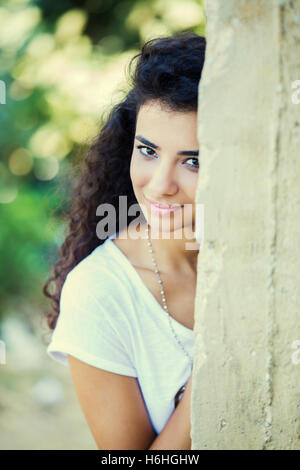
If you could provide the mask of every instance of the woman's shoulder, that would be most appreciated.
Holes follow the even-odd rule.
[[[84,294],[92,293],[94,297],[100,298],[105,296],[106,298],[117,290],[122,291],[120,275],[120,266],[116,254],[109,245],[111,241],[106,239],[105,242],[98,246],[87,256],[71,269],[66,278],[62,288],[66,291],[72,292],[74,296],[82,298]]]
[[[107,306],[117,303],[119,306],[126,305],[128,309],[136,304],[137,272],[140,272],[144,257],[140,255],[139,245],[138,241],[131,238],[122,238],[123,231],[106,240],[95,248],[91,253],[77,264],[67,275],[63,288],[62,295],[70,299],[74,297],[79,304],[84,303],[89,299]]]
[[[138,272],[141,270],[152,270],[151,259],[150,259],[147,247],[146,240],[145,226],[141,224],[139,232],[136,229],[136,227],[126,227],[115,236],[112,241],[122,252],[128,259]]]
[[[62,287],[60,299],[60,313],[58,321],[62,324],[67,325],[76,325],[77,330],[80,330],[83,335],[89,334],[90,329],[93,329],[106,331],[112,327],[119,331],[125,332],[128,322],[131,323],[131,313],[134,309],[134,299],[130,289],[118,276],[114,270],[106,268],[102,262],[96,269],[91,267],[90,262],[85,262],[72,271],[68,274]]]

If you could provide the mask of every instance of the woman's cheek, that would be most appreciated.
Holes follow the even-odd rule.
[[[130,167],[130,175],[133,187],[141,187],[145,185],[149,179],[149,169],[148,167],[148,171],[146,166],[142,161],[138,161],[136,157],[133,156]]]

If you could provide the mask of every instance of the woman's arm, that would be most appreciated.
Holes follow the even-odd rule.
[[[191,446],[190,431],[191,431],[190,420],[191,390],[192,375],[188,382],[185,390],[179,403],[160,434],[154,440],[148,450],[190,450]]]
[[[81,407],[93,437],[99,450],[141,450],[148,449],[156,436],[147,412],[141,392],[136,378],[107,371],[87,364],[68,354],[68,360],[73,383]]]
[[[124,449],[128,450],[181,449],[190,449],[191,444],[190,437],[190,399],[191,377],[188,383],[183,395],[174,412],[161,433],[157,436],[151,423],[138,382],[136,378],[110,372],[91,366],[68,354],[68,359],[73,383],[83,412],[98,448],[102,450]]]

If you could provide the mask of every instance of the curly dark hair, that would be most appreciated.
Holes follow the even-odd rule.
[[[206,39],[192,32],[180,32],[168,37],[160,37],[149,40],[142,46],[141,51],[130,60],[129,67],[130,76],[129,81],[131,87],[124,100],[112,107],[107,119],[87,152],[79,178],[72,192],[70,209],[66,215],[68,231],[65,240],[59,250],[59,257],[54,266],[54,273],[43,286],[43,294],[52,300],[50,311],[46,313],[47,322],[50,329],[54,330],[59,314],[61,289],[68,274],[79,262],[105,241],[97,238],[96,227],[100,217],[96,215],[96,208],[103,203],[109,203],[115,206],[118,232],[121,228],[118,221],[118,197],[126,194],[128,206],[137,202],[130,178],[130,163],[133,147],[136,119],[140,106],[149,101],[158,100],[170,110],[186,112],[198,110],[198,87],[204,63]],[[131,72],[132,63],[138,59],[134,72]],[[51,293],[48,288],[54,282],[55,292]],[[127,225],[136,217],[127,217]]]

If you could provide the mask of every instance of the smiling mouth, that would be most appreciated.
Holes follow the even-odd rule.
[[[163,204],[158,203],[154,201],[150,200],[145,197],[145,198],[151,205],[152,206],[158,209],[163,210],[174,210],[182,206],[178,204],[173,205]]]

